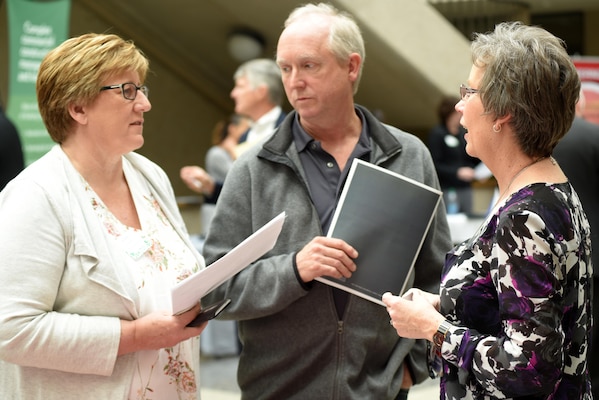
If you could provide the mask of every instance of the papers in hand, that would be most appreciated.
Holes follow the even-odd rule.
[[[175,285],[171,290],[172,313],[177,314],[192,308],[204,296],[265,254],[273,248],[280,233],[285,219],[285,212],[282,212],[222,257],[204,269],[199,271]]]

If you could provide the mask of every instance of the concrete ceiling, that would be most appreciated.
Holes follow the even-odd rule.
[[[380,110],[386,121],[408,130],[424,131],[436,122],[435,108],[441,95],[456,92],[459,83],[464,80],[469,71],[468,41],[424,0],[336,0],[334,4],[353,13],[362,27],[366,41],[366,60],[363,80],[355,100],[373,110]],[[248,28],[260,33],[265,39],[264,57],[274,57],[276,43],[286,17],[293,8],[303,3],[295,0],[96,0],[77,0],[72,6],[85,9],[125,36],[132,38],[153,62],[158,61],[169,68],[190,86],[225,110],[233,109],[229,95],[232,85],[232,75],[239,63],[228,54],[227,36],[236,28]],[[533,12],[544,12],[598,8],[599,0],[527,0],[519,3],[528,3]],[[445,40],[452,40],[454,45],[448,46]],[[457,47],[457,54],[448,52]],[[500,0],[494,3],[506,3]]]

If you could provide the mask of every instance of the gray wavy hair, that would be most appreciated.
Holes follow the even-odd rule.
[[[576,69],[566,51],[564,42],[540,27],[528,26],[518,22],[504,22],[496,26],[493,32],[476,34],[471,45],[473,65],[485,70],[479,89],[479,94],[486,112],[497,117],[512,115],[511,123],[524,154],[534,157],[550,155],[558,141],[568,132],[575,115],[575,108],[580,90],[580,80]]]

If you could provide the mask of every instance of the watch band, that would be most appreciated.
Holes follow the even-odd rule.
[[[450,333],[451,323],[446,320],[443,320],[439,326],[436,333],[434,334],[433,338],[433,342],[436,347],[440,349],[442,345],[445,340],[446,336]]]

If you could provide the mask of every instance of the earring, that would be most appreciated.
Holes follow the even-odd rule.
[[[498,133],[500,132],[502,128],[501,125],[498,125],[498,127],[494,124],[492,127],[493,132]]]

